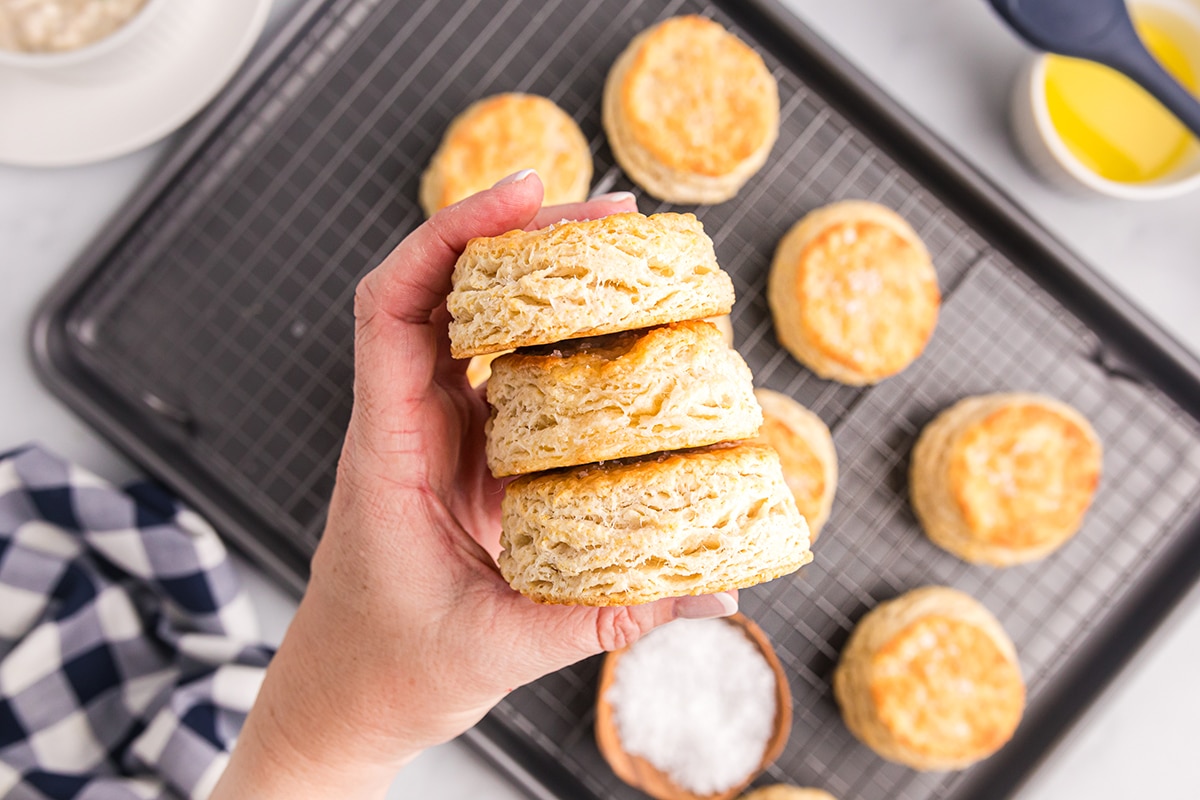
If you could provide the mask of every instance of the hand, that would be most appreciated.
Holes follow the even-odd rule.
[[[469,238],[637,209],[631,194],[614,195],[580,204],[541,209],[542,184],[528,171],[442,211],[411,234],[358,287],[355,304],[356,343],[355,403],[339,466],[326,531],[315,556],[309,589],[271,667],[227,770],[213,797],[381,797],[397,770],[422,749],[447,740],[470,728],[511,689],[599,652],[627,646],[649,630],[672,619],[723,616],[736,611],[736,593],[664,600],[630,608],[539,606],[511,590],[497,570],[501,486],[485,467],[483,427],[489,413],[482,394],[468,387],[464,362],[450,358],[445,301],[454,264]]]

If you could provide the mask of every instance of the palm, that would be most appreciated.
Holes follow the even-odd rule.
[[[494,557],[499,551],[501,484],[487,470],[484,449],[484,427],[490,411],[481,395],[468,386],[462,363],[449,358],[448,353],[440,356],[433,383],[428,387],[429,437],[426,461],[432,485],[453,516],[472,538]],[[437,336],[446,337],[445,328],[434,331]]]

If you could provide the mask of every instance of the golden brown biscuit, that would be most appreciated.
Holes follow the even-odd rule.
[[[1007,566],[1042,558],[1062,545],[1078,530],[1095,493],[1102,466],[1102,446],[1090,423],[1070,406],[1042,395],[1013,393],[966,398],[946,410],[925,428],[914,447],[911,464],[910,490],[914,511],[932,542],[970,562]]]
[[[700,16],[682,16],[666,20],[636,36],[610,69],[603,94],[603,122],[614,156],[629,177],[657,198],[678,203],[718,203],[730,199],[762,167],[777,137],[779,125],[778,85],[758,53],[713,21]]]
[[[1013,643],[990,612],[967,594],[945,587],[925,587],[879,605],[858,623],[843,652],[833,679],[834,694],[850,732],[884,758],[920,770],[959,770],[993,754],[1013,736],[1024,711],[1025,689]]]
[[[829,429],[820,418],[790,397],[761,387],[754,392],[763,412],[764,422],[755,441],[772,447],[779,455],[786,481],[796,501],[797,507],[808,523],[811,541],[815,543],[821,528],[830,514],[837,483],[837,457]]]
[[[735,298],[731,278],[718,266],[712,242],[694,215],[665,213],[647,217],[636,213],[622,213],[595,220],[561,223],[536,231],[518,231],[470,240],[456,265],[447,305],[453,319],[449,327],[452,355],[458,358],[729,313]]]
[[[814,788],[798,787],[786,784],[777,784],[769,786],[758,788],[742,796],[740,800],[837,800],[834,796],[823,790]]]
[[[902,370],[922,353],[936,325],[940,300],[936,275],[927,249],[908,223],[884,206],[862,201],[845,201],[821,208],[805,216],[785,235],[778,246],[769,277],[768,297],[779,341],[795,357],[821,377],[852,385],[872,384]]]
[[[526,168],[536,169],[543,183],[545,206],[586,200],[592,174],[592,160],[588,142],[574,120],[550,100],[535,95],[507,93],[484,98],[471,105],[452,121],[421,180],[420,201],[426,216],[493,185],[501,179]]]
[[[775,452],[754,444],[724,445],[524,476],[509,484],[503,501],[500,570],[513,588],[539,603],[602,606],[639,604],[670,596],[713,593],[757,584],[791,572],[811,561],[807,528],[785,484]]]
[[[763,419],[753,392],[751,372],[739,354],[726,345],[720,332],[706,321],[691,321],[642,330],[581,339],[525,349],[495,361],[487,395],[492,411],[487,427],[487,460],[494,476],[500,477],[707,445],[755,436]]]

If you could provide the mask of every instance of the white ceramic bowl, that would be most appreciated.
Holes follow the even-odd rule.
[[[1010,118],[1014,137],[1020,149],[1033,167],[1054,185],[1078,193],[1093,192],[1115,198],[1140,201],[1166,199],[1200,189],[1200,146],[1192,147],[1189,156],[1171,173],[1156,180],[1142,183],[1123,183],[1103,178],[1081,163],[1070,151],[1060,137],[1050,118],[1046,98],[1046,55],[1040,54],[1033,57],[1017,79],[1012,96]],[[1200,0],[1146,0],[1139,5],[1158,6],[1200,26]],[[1187,52],[1194,71],[1200,74],[1200,52]]]
[[[80,66],[122,49],[141,35],[165,6],[178,0],[147,0],[144,6],[124,24],[105,37],[79,48],[57,52],[21,52],[0,48],[0,66],[22,69],[51,71],[62,68]]]

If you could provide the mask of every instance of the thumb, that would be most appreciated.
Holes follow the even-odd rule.
[[[469,240],[476,237],[492,236],[523,227],[534,219],[540,208],[543,195],[542,183],[534,170],[524,170],[502,180],[490,189],[475,194],[438,212],[403,239],[381,264],[363,278],[356,293],[356,318],[362,323],[378,315],[408,323],[427,324],[434,311],[443,304],[451,288],[451,277],[456,261]]]
[[[510,641],[522,641],[525,647],[513,649],[520,651],[520,662],[513,665],[518,674],[510,676],[516,683],[524,684],[601,652],[623,649],[656,628],[675,619],[704,619],[730,616],[738,611],[737,590],[725,593],[667,598],[637,606],[603,607],[539,605],[514,592],[506,600],[511,606],[503,617],[515,626]]]

